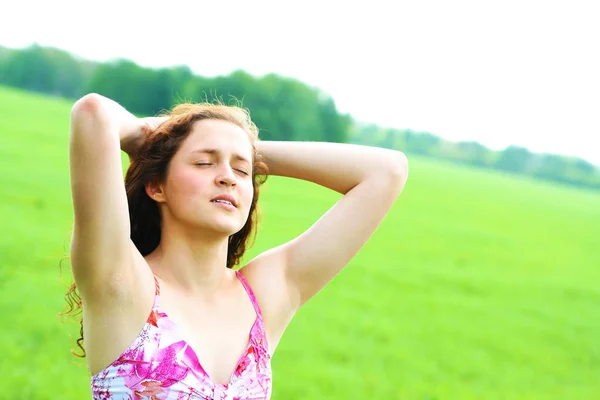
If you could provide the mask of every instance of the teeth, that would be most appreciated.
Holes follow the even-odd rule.
[[[221,200],[217,199],[219,200],[214,200],[214,202],[218,202],[227,204],[232,205],[232,203],[228,201],[222,200]]]

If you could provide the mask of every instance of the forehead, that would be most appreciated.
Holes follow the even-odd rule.
[[[179,150],[184,153],[189,153],[200,148],[212,148],[224,153],[237,153],[245,157],[250,160],[252,159],[252,149],[248,135],[242,128],[235,124],[227,121],[212,119],[208,119],[195,122],[190,133]]]

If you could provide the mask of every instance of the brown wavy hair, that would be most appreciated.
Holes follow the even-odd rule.
[[[252,179],[253,183],[253,196],[248,218],[242,229],[229,237],[226,268],[232,268],[238,264],[246,251],[252,244],[256,236],[259,214],[258,202],[260,186],[266,181],[268,170],[256,148],[258,140],[258,129],[251,119],[248,111],[238,106],[229,106],[221,104],[204,103],[194,104],[186,103],[175,106],[169,113],[162,115],[170,117],[147,136],[140,150],[133,156],[125,177],[125,185],[128,202],[131,231],[130,238],[143,256],[150,254],[159,244],[161,235],[160,212],[157,203],[146,194],[145,185],[150,182],[164,182],[166,177],[171,160],[191,131],[195,122],[207,119],[228,121],[242,128],[247,134],[252,147],[253,157]],[[65,295],[67,306],[63,315],[79,315],[82,311],[82,302],[74,282]],[[80,321],[80,336],[76,342],[82,353],[72,353],[79,357],[85,357],[85,349],[83,345],[83,315]]]

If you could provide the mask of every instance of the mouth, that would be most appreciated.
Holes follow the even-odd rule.
[[[216,197],[211,200],[212,203],[221,204],[222,204],[229,207],[237,208],[237,204],[233,196],[227,195],[221,195]]]

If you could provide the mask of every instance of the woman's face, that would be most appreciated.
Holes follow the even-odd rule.
[[[161,185],[163,199],[166,207],[161,207],[175,223],[186,225],[190,228],[228,236],[239,231],[247,221],[253,197],[252,166],[252,148],[247,134],[241,127],[226,121],[210,119],[196,122],[188,136],[171,160],[165,184]]]

